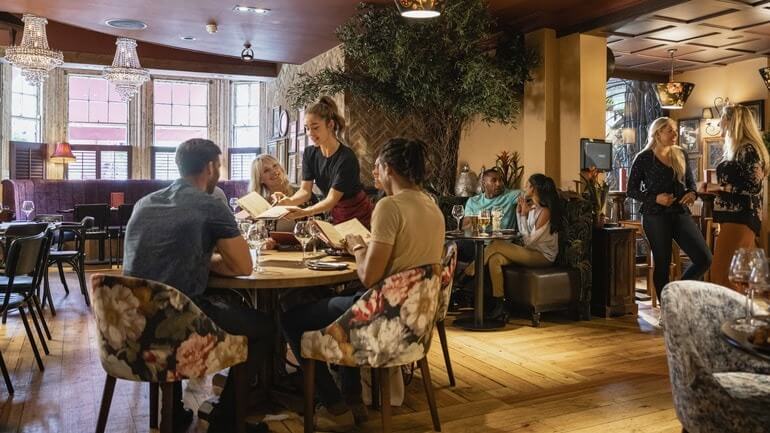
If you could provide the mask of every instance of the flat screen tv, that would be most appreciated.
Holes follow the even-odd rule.
[[[581,156],[581,169],[589,169],[593,167],[599,170],[608,171],[612,169],[612,143],[601,140],[583,139],[580,140]]]

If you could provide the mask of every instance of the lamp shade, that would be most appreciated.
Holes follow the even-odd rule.
[[[705,107],[707,108],[703,108],[702,113],[702,118],[705,119],[713,119],[713,113],[710,107]]]
[[[76,161],[76,159],[72,152],[70,144],[65,142],[57,143],[55,150],[53,154],[50,158],[51,162],[58,163],[71,163]]]
[[[656,89],[656,95],[662,109],[673,110],[682,108],[691,94],[695,86],[693,83],[685,82],[669,82],[665,83],[659,83],[655,85]]]
[[[769,91],[770,89],[770,67],[767,67],[759,69],[759,72],[767,87]]]
[[[401,16],[408,18],[415,18],[422,19],[438,17],[441,13],[440,9],[444,0],[394,0]]]

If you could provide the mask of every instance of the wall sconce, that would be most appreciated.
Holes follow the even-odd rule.
[[[712,110],[710,107],[705,107],[707,108],[703,108],[702,113],[702,118],[708,120],[708,119],[712,119],[714,118]]]
[[[762,78],[768,89],[769,91],[770,89],[770,67],[766,67],[758,70]]]

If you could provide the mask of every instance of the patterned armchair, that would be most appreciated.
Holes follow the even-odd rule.
[[[770,368],[770,364],[732,347],[722,336],[720,328],[723,321],[743,315],[745,298],[732,290],[709,283],[693,281],[679,281],[668,284],[663,292],[662,313],[666,324],[664,332],[666,349],[676,413],[685,430],[691,433],[739,432],[743,433],[766,432],[770,422]]]
[[[247,337],[230,335],[218,327],[185,295],[173,287],[157,282],[131,277],[97,274],[91,277],[91,291],[92,307],[99,334],[97,339],[101,364],[107,374],[97,426],[97,433],[104,432],[112,396],[117,378],[133,381],[150,382],[150,428],[158,428],[158,386],[163,388],[164,403],[162,407],[164,420],[170,420],[173,406],[172,393],[173,383],[184,379],[201,377],[244,362],[247,357]],[[172,422],[164,422],[161,427],[163,432],[173,430]]]
[[[453,284],[453,278],[457,262],[457,256],[458,252],[456,242],[450,241],[445,244],[444,254],[442,262],[441,287],[437,312],[436,324],[450,384],[450,386],[455,386],[455,381],[449,353],[445,325],[445,319],[448,312]]]
[[[436,322],[442,278],[442,273],[439,265],[428,265],[391,275],[370,289],[343,315],[324,329],[304,333],[301,342],[302,355],[305,359],[303,367],[305,374],[305,433],[313,433],[315,361],[319,361],[351,367],[367,366],[376,369],[380,384],[381,402],[390,402],[390,389],[388,367],[397,367],[415,362],[419,363],[432,417],[434,430],[441,431],[426,355],[430,347],[433,329]],[[383,431],[390,431],[390,404],[382,404]]]

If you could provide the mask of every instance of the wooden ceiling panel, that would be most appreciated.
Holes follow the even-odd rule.
[[[744,30],[745,33],[763,35],[770,36],[770,23],[760,25],[751,27]]]
[[[743,54],[737,52],[717,49],[711,49],[707,50],[703,50],[698,52],[690,53],[681,57],[684,60],[694,61],[704,63],[722,63],[730,59],[741,56]]]
[[[764,23],[770,22],[770,10],[762,8],[751,8],[708,19],[701,23],[728,29],[742,29]]]
[[[760,38],[734,44],[728,47],[727,50],[734,51],[739,51],[749,53],[759,53],[764,52],[770,49],[770,39],[766,38]]]
[[[687,55],[707,50],[705,48],[691,45],[677,44],[671,45],[660,45],[657,47],[640,51],[637,53],[647,56],[663,58],[667,59],[670,57],[668,49],[676,49],[675,58],[678,58]]]
[[[675,43],[681,42],[717,33],[716,31],[702,26],[690,25],[683,25],[645,35],[645,38],[652,38],[663,41]]]
[[[614,51],[629,53],[632,53],[645,50],[663,45],[660,41],[653,41],[642,39],[633,38],[624,39],[607,45]]]
[[[739,10],[734,5],[716,0],[694,0],[656,12],[654,16],[687,23],[699,21],[705,17],[709,17],[732,12]]]
[[[706,47],[719,48],[730,46],[755,40],[759,38],[759,36],[748,36],[741,32],[736,32],[726,31],[720,33],[688,41],[687,44],[695,44]]]
[[[673,27],[672,24],[668,22],[660,20],[645,20],[641,21],[632,21],[614,28],[608,25],[608,29],[614,33],[618,33],[627,35],[636,36]]]
[[[616,65],[621,67],[625,67],[634,68],[645,65],[650,65],[656,63],[658,60],[646,57],[632,54],[626,54],[621,56],[616,57]]]

